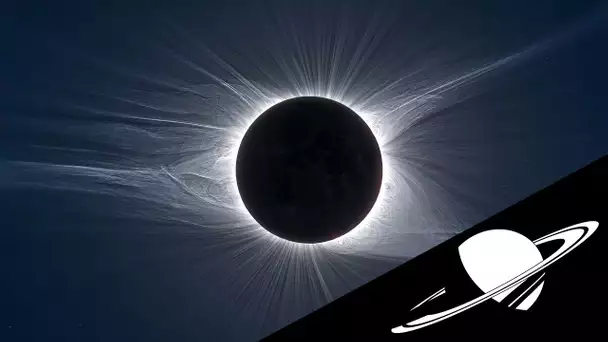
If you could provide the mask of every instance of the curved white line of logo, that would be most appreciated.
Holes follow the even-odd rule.
[[[445,311],[439,313],[427,315],[403,325],[390,329],[394,333],[403,333],[413,331],[437,323],[474,307],[522,283],[527,279],[555,262],[577,247],[591,236],[596,230],[599,225],[598,221],[589,221],[564,228],[533,241],[535,245],[540,245],[547,242],[557,240],[563,240],[564,242],[559,249],[546,259],[514,278],[488,292],[485,294],[470,301]],[[438,292],[417,306],[416,306],[416,307],[438,296]],[[445,289],[441,289],[441,294],[445,293]]]

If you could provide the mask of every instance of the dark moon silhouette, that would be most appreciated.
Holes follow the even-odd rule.
[[[236,164],[237,185],[244,205],[255,220],[264,228],[275,235],[294,242],[307,243],[317,243],[331,240],[345,234],[357,226],[369,213],[378,197],[382,181],[382,160],[380,148],[374,135],[362,118],[345,105],[329,99],[314,97],[298,97],[278,103],[260,115],[248,129],[239,147]]]

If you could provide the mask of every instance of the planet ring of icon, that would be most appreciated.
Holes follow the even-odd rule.
[[[534,245],[541,245],[548,242],[562,239],[563,243],[559,249],[541,262],[530,268],[526,271],[488,292],[472,300],[442,312],[433,314],[427,315],[403,325],[390,329],[394,333],[403,333],[412,331],[429,326],[454,316],[478,305],[494,297],[519,285],[529,278],[552,264],[573,250],[590,237],[596,230],[599,225],[597,221],[589,221],[567,227],[549,234],[534,241]],[[438,293],[437,293],[426,300],[422,303],[437,297]]]

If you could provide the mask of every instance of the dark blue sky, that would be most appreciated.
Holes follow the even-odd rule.
[[[291,82],[275,61],[303,59],[315,65],[324,65],[322,54],[325,34],[345,44],[344,55],[354,55],[364,39],[378,37],[362,47],[367,55],[351,88],[362,90],[413,72],[412,80],[400,85],[396,94],[419,91],[533,47],[532,51],[450,92],[436,94],[427,115],[414,123],[391,142],[397,160],[403,163],[419,188],[409,197],[415,210],[391,222],[395,231],[407,225],[451,226],[410,240],[385,234],[382,250],[372,250],[373,255],[395,255],[394,250],[408,249],[395,260],[348,253],[337,253],[346,272],[325,273],[331,299],[361,285],[429,247],[512,204],[608,152],[608,107],[606,100],[608,21],[602,1],[318,1],[175,1],[153,6],[130,2],[100,5],[60,2],[4,5],[0,18],[0,176],[0,341],[190,341],[255,340],[327,302],[317,285],[290,279],[290,270],[255,264],[246,272],[241,267],[260,252],[240,250],[242,245],[207,227],[224,223],[222,213],[202,210],[198,216],[181,204],[178,192],[149,175],[203,152],[214,143],[170,123],[161,124],[125,119],[124,114],[169,119],[168,109],[134,108],[97,96],[101,94],[124,97],[162,92],[169,97],[176,88],[212,84],[214,80],[174,61],[168,51],[176,51],[231,84],[242,82],[219,67],[211,52],[240,72],[246,80],[278,89]],[[244,285],[259,272],[293,283],[279,295],[266,295],[263,280],[252,290]],[[223,103],[226,94],[203,90],[203,106]],[[223,124],[222,117],[214,112],[212,121],[182,114],[196,124]],[[191,103],[176,98],[169,109],[187,112]],[[148,97],[145,103],[163,103],[164,97]],[[188,31],[188,38],[174,34],[174,29]],[[170,83],[171,90],[149,79]],[[203,52],[194,42],[202,42],[208,49]],[[391,205],[397,208],[408,206],[400,201]],[[348,70],[347,62],[338,69]]]

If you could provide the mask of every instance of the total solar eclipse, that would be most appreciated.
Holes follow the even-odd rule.
[[[319,243],[332,240],[346,234],[358,225],[372,209],[378,197],[382,183],[382,157],[379,145],[372,131],[363,119],[348,107],[336,101],[318,97],[297,97],[278,103],[261,114],[248,128],[239,147],[236,162],[236,176],[237,186],[243,203],[253,218],[265,229],[274,235],[290,241],[302,243]]]

